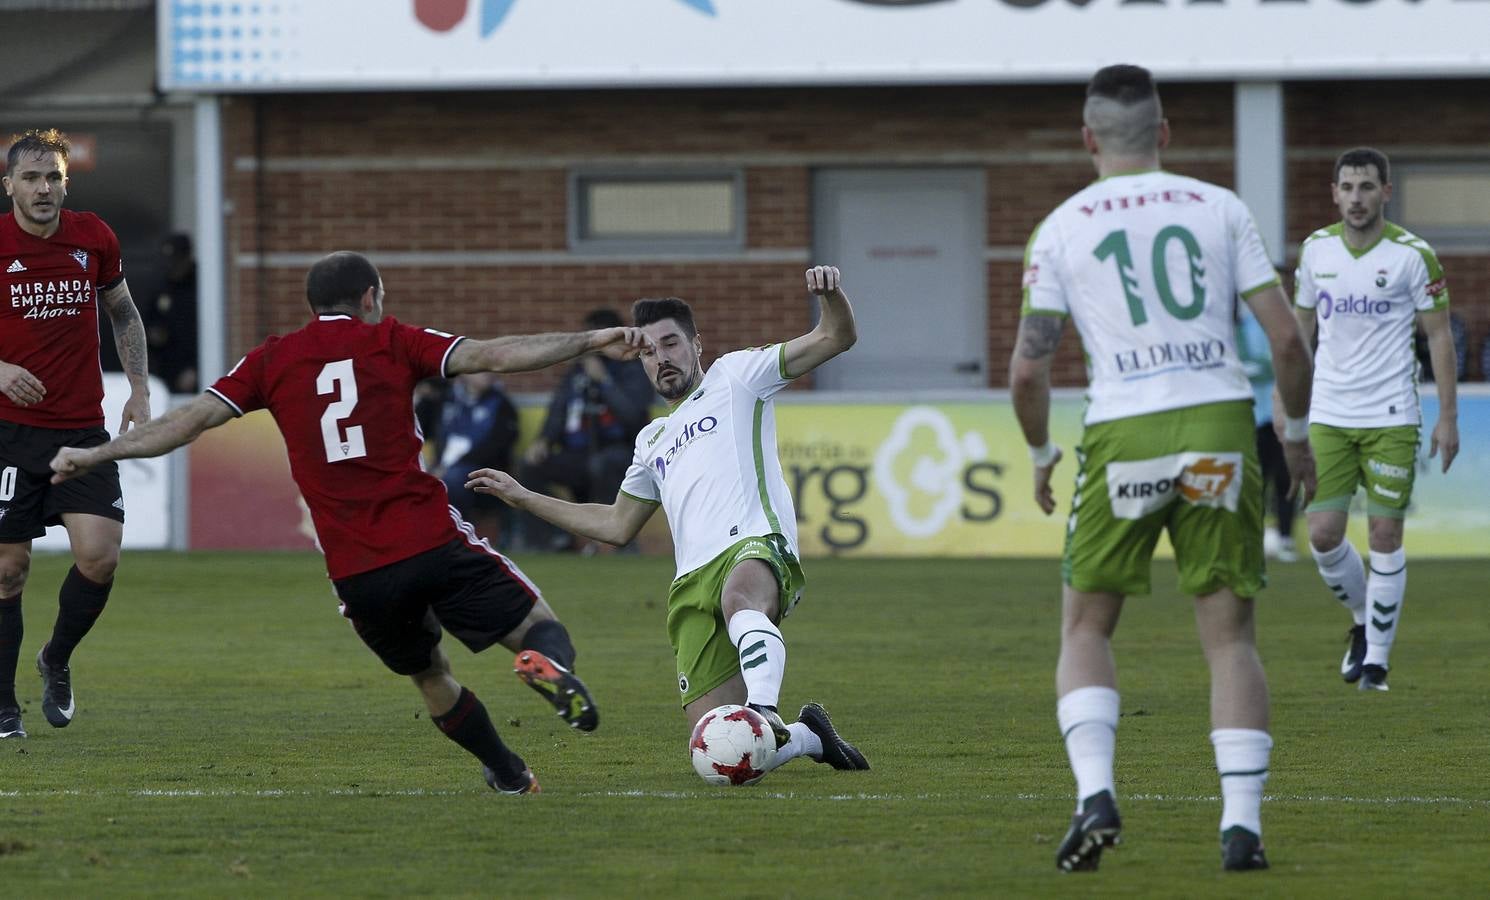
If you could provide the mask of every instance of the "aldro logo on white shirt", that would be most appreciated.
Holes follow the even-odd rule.
[[[708,415],[695,422],[687,423],[675,438],[672,445],[653,459],[653,465],[657,471],[659,480],[665,479],[667,468],[694,440],[712,433],[719,423],[716,417]]]

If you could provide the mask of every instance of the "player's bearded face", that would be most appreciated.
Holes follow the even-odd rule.
[[[642,357],[644,368],[658,393],[667,400],[674,401],[686,395],[697,382],[700,368],[699,346],[696,338],[690,339],[670,319],[667,324],[659,323],[643,328],[654,341],[655,349],[643,350]]]
[[[16,213],[22,218],[41,225],[49,224],[58,218],[66,193],[66,178],[65,165],[54,152],[24,156],[5,180],[6,193],[11,197]]]
[[[1390,186],[1383,186],[1374,164],[1361,167],[1342,166],[1333,189],[1334,198],[1343,220],[1352,228],[1365,230],[1374,227],[1382,215],[1383,208],[1390,195]]]

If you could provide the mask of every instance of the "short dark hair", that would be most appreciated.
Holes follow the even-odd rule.
[[[1158,100],[1158,92],[1151,74],[1145,67],[1128,64],[1116,64],[1099,69],[1087,84],[1086,97],[1101,97],[1127,106],[1148,100]]]
[[[346,251],[336,251],[324,257],[311,266],[306,279],[306,297],[312,309],[318,311],[355,306],[369,287],[376,288],[380,281],[378,270],[367,258],[357,253]]]
[[[6,175],[12,174],[22,155],[28,153],[39,155],[49,153],[57,153],[65,169],[70,153],[70,142],[65,134],[57,129],[32,129],[20,134],[11,135],[11,143],[7,155]]]
[[[594,309],[588,313],[583,320],[584,328],[592,330],[623,326],[623,321],[619,313],[608,307]]]
[[[675,297],[647,298],[638,300],[633,304],[632,313],[635,326],[642,327],[669,318],[676,320],[683,331],[690,339],[696,337],[697,333],[691,307],[685,300]]]
[[[1387,155],[1372,147],[1358,147],[1346,151],[1338,157],[1335,163],[1333,182],[1338,183],[1341,170],[1346,167],[1363,168],[1368,165],[1375,166],[1382,185],[1390,183],[1389,163]]]

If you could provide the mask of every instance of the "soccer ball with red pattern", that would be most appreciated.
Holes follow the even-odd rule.
[[[697,723],[690,739],[690,753],[694,768],[704,780],[716,785],[752,785],[765,776],[775,752],[775,740],[770,725],[761,714],[747,707],[733,704],[718,707],[704,714]]]

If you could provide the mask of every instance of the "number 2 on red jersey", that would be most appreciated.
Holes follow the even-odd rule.
[[[346,427],[344,435],[340,423],[351,415],[358,401],[358,391],[351,358],[327,363],[318,375],[316,383],[318,395],[334,394],[338,396],[327,408],[319,420],[328,464],[367,456],[362,426]]]

